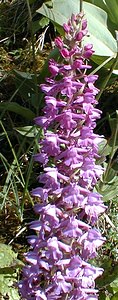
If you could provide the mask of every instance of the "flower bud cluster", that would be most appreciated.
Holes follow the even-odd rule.
[[[99,231],[95,228],[95,224],[98,219],[99,215],[105,211],[105,207],[101,198],[100,194],[94,191],[95,184],[100,177],[103,171],[101,167],[96,163],[98,156],[98,144],[101,138],[93,132],[96,125],[96,119],[100,118],[101,111],[94,107],[97,103],[95,97],[99,90],[94,85],[98,75],[87,75],[87,70],[91,68],[88,62],[88,60],[94,52],[91,44],[82,47],[83,38],[87,35],[87,23],[81,14],[72,16],[68,23],[63,26],[65,33],[65,39],[56,38],[55,43],[59,50],[62,59],[61,62],[57,62],[52,58],[49,63],[50,78],[46,78],[46,83],[41,85],[41,89],[45,94],[45,105],[42,116],[35,118],[36,124],[42,127],[44,132],[44,138],[39,141],[40,145],[40,152],[35,155],[35,160],[43,165],[44,171],[38,178],[42,187],[35,188],[32,192],[33,196],[38,197],[39,201],[34,208],[35,212],[39,215],[39,220],[31,222],[30,228],[36,231],[36,235],[30,236],[28,240],[31,246],[32,250],[26,254],[26,260],[28,264],[23,270],[23,279],[19,284],[20,291],[24,300],[54,300],[58,299],[63,300],[94,300],[98,299],[98,291],[95,287],[95,279],[102,274],[103,270],[90,264],[90,260],[96,257],[98,248],[103,244],[104,240]]]

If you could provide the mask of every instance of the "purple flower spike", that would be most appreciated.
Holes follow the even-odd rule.
[[[58,63],[52,58],[49,63],[50,78],[46,78],[46,83],[42,84],[41,88],[45,95],[45,106],[43,110],[44,115],[35,118],[35,123],[43,128],[44,136],[40,141],[39,153],[34,155],[34,160],[43,166],[44,170],[37,178],[42,185],[32,190],[31,194],[38,199],[38,203],[34,207],[35,214],[39,215],[39,219],[30,223],[30,229],[35,230],[36,234],[32,235],[28,239],[31,249],[25,256],[27,263],[23,270],[23,278],[19,284],[19,289],[23,299],[28,300],[98,300],[98,291],[95,287],[95,279],[102,275],[103,269],[95,267],[88,262],[97,256],[97,251],[101,246],[105,240],[99,231],[95,226],[100,214],[104,213],[105,209],[101,195],[95,192],[95,185],[104,170],[95,162],[99,158],[98,151],[98,144],[101,140],[101,137],[93,132],[96,125],[96,120],[100,117],[101,111],[94,107],[97,103],[95,97],[99,91],[94,85],[98,77],[87,73],[90,68],[89,59],[94,52],[91,44],[83,45],[83,39],[87,34],[87,23],[82,14],[73,15],[68,23],[63,25],[65,33],[65,39],[58,37],[55,40],[55,44],[58,48],[62,59]]]

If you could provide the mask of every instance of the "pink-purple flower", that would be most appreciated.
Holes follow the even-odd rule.
[[[38,180],[42,185],[32,191],[32,195],[40,200],[34,207],[35,213],[39,216],[38,220],[31,222],[30,228],[36,231],[36,235],[32,235],[28,239],[32,249],[25,256],[27,263],[23,270],[23,278],[18,285],[23,299],[32,300],[54,300],[58,299],[63,300],[98,300],[98,291],[95,287],[95,279],[102,274],[103,270],[92,265],[89,261],[97,256],[97,249],[102,245],[105,240],[95,226],[100,214],[105,211],[105,207],[103,203],[102,198],[94,189],[97,181],[100,177],[103,171],[100,165],[95,162],[98,158],[98,144],[100,140],[99,136],[93,132],[96,125],[96,120],[101,116],[101,111],[94,107],[97,103],[95,97],[99,90],[94,85],[98,75],[93,75],[87,74],[90,68],[89,59],[94,52],[91,44],[83,45],[83,41],[84,37],[87,33],[87,22],[81,14],[71,16],[68,24],[64,24],[65,40],[60,37],[56,38],[55,43],[59,50],[62,59],[58,63],[52,58],[49,63],[50,78],[46,78],[46,82],[40,86],[45,95],[45,106],[43,110],[44,115],[35,118],[35,123],[43,128],[44,136],[40,141],[40,152],[34,156],[34,159],[42,165],[45,170],[39,175]]]

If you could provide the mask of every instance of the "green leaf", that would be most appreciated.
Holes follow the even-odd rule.
[[[86,0],[86,2],[93,4],[97,6],[106,11],[106,6],[104,0],[99,0],[101,1],[97,0]]]
[[[19,92],[22,98],[33,106],[34,108],[39,109],[39,108],[42,104],[40,100],[42,100],[42,94],[41,90],[38,94],[37,88],[37,84],[36,86],[37,82],[39,86],[40,82],[41,75],[37,74],[37,80],[35,80],[35,75],[33,74],[28,73],[15,70],[14,69],[15,79],[15,83],[17,88],[17,92]],[[39,90],[39,87],[38,88]]]
[[[115,180],[116,182],[117,178],[115,170],[114,171],[111,167],[108,173],[108,175],[105,179],[106,182],[110,184],[112,184]]]
[[[39,24],[41,28],[43,28],[49,24],[49,19],[45,17],[43,17],[39,20]]]
[[[0,274],[2,269],[3,270],[4,268],[4,272],[7,268],[8,269],[12,267],[18,267],[23,265],[23,263],[18,259],[17,258],[17,253],[16,253],[12,250],[11,246],[1,243],[0,244]]]
[[[86,16],[88,21],[88,29],[90,34],[90,38],[86,38],[85,41],[87,44],[88,42],[92,43],[95,51],[95,55],[104,56],[105,60],[106,59],[105,56],[110,57],[115,57],[117,54],[117,45],[116,40],[115,40],[110,32],[107,27],[107,13],[101,9],[91,4],[86,3],[86,6],[89,6],[87,7],[85,7]]]
[[[2,300],[6,299],[13,300],[19,300],[20,298],[19,293],[18,295],[18,291],[14,286],[14,282],[15,284],[16,280],[13,275],[11,276],[9,276],[9,274],[6,276],[4,276],[0,275],[0,291],[1,297],[0,299]]]
[[[118,25],[118,0],[111,0],[113,1],[109,0],[105,0],[108,11],[111,21],[117,25]]]
[[[118,22],[118,0],[111,0],[113,1],[109,0],[87,0],[85,1],[93,4],[101,8],[107,12],[112,22],[116,24],[117,26]]]
[[[110,115],[108,119],[109,121],[110,126],[112,133],[111,138],[109,140],[109,144],[112,148],[112,159],[114,155],[118,148],[118,110],[116,110],[116,118],[111,118],[111,117]]]
[[[28,73],[15,70],[13,72],[15,76],[14,77],[15,85],[16,83],[17,92],[19,92],[22,98],[29,102],[30,98],[31,100],[31,95],[34,93],[35,94],[36,87],[35,82],[35,78],[34,74],[32,74]]]
[[[94,55],[92,55],[91,60],[94,62],[98,65],[102,65],[108,58],[108,57],[98,55],[96,55],[98,53],[94,53],[96,54]],[[111,55],[110,58],[109,62],[104,65],[104,72],[107,71],[109,75],[109,69],[111,68],[113,64],[116,59],[116,55],[114,54],[115,55]],[[102,72],[101,78],[102,77],[103,77],[102,81],[105,77],[106,76],[108,75],[104,73],[103,72],[103,68],[101,68]],[[114,70],[116,70],[118,69],[118,63],[117,65]],[[114,72],[116,71],[112,71]]]
[[[118,172],[118,163],[117,158],[113,160],[112,164],[112,168],[116,171]]]
[[[5,299],[6,296],[10,298],[7,299],[12,300],[19,300],[20,298],[18,292],[19,291],[15,288],[14,283],[17,282],[18,268],[24,264],[19,260],[17,258],[17,254],[12,250],[11,246],[4,244],[0,243],[0,291],[1,299]]]
[[[116,292],[111,298],[111,300],[118,300],[118,292]]]
[[[32,80],[32,74],[24,72],[18,71],[19,70],[14,70],[15,76],[16,74],[26,80]]]
[[[115,173],[115,177],[113,179],[113,174],[111,170],[110,177],[108,174],[108,178],[106,179],[105,178],[105,183],[99,182],[97,186],[95,187],[97,187],[97,191],[103,196],[103,200],[106,202],[111,200],[116,199],[117,202],[118,200],[118,177],[116,175],[116,171],[115,171],[112,169]],[[106,182],[106,180],[108,179],[110,180],[111,178],[111,181],[110,182]],[[101,185],[101,183],[102,184],[102,188]]]
[[[102,276],[96,280],[98,288],[99,287],[103,287],[110,284],[115,280],[117,279],[118,275],[118,266],[116,266],[112,268],[111,265],[111,261],[109,262],[107,258],[107,262],[106,260],[105,265],[103,265],[103,267],[105,270]]]
[[[88,42],[93,43],[96,55],[105,56],[115,56],[117,52],[117,45],[115,40],[110,32],[107,27],[107,13],[98,7],[92,4],[84,2],[83,5],[85,15],[88,21],[88,28],[90,35],[90,37],[85,38],[85,42],[90,43]],[[79,1],[77,0],[54,0],[53,3],[53,8],[49,9],[44,3],[41,8],[36,11],[47,17],[52,21],[62,26],[64,24],[63,23],[67,22],[72,13],[76,14],[79,10]]]
[[[47,7],[51,8],[52,6],[53,8],[53,0],[45,0]]]
[[[22,106],[15,102],[1,102],[0,105],[0,111],[6,110],[4,111],[10,111],[22,116],[23,117],[27,119],[32,120],[35,116],[35,114],[28,108],[26,108]]]
[[[99,144],[99,155],[102,156],[102,155],[105,156],[109,155],[111,152],[111,146],[108,145],[108,141],[105,139],[103,139]]]
[[[114,292],[118,292],[118,276],[110,285],[113,289]]]
[[[93,4],[101,8],[105,11],[106,11],[107,15],[107,24],[108,28],[114,37],[116,38],[115,31],[116,29],[117,31],[118,25],[118,0],[112,0],[114,1],[108,0],[87,0],[85,1]]]
[[[15,130],[21,134],[21,135],[33,138],[37,136],[36,135],[39,133],[38,128],[37,130],[35,126],[27,126],[23,127],[15,128]]]
[[[44,95],[41,90],[40,90],[37,96],[36,93],[32,93],[31,96],[30,100],[31,104],[36,110],[36,111],[40,111],[39,110],[40,107],[41,109],[44,104],[44,101],[41,101],[41,95],[43,94]]]
[[[101,292],[100,290],[99,296],[99,300],[106,300],[106,296],[104,291]]]
[[[106,185],[106,192],[105,190],[103,194],[103,192],[100,193],[104,196],[103,197],[104,202],[109,202],[112,198],[112,200],[116,198],[118,202],[118,195],[117,197],[118,192],[118,188],[117,191],[114,186],[114,189],[110,189],[110,191],[108,190],[109,188],[110,187]]]
[[[32,23],[33,33],[35,34],[38,30],[42,28],[42,29],[49,24],[49,19],[45,17],[43,17],[39,20],[37,20]]]
[[[4,244],[0,243],[0,268],[3,268],[8,267],[12,265],[13,265],[14,260],[16,260],[17,256],[17,255],[12,249],[9,245]]]
[[[116,118],[112,118],[109,114],[109,117],[108,118],[111,129],[112,132],[116,131],[116,126],[118,126],[118,111],[116,109],[116,115],[117,117]],[[117,143],[118,141],[118,136],[117,138]]]

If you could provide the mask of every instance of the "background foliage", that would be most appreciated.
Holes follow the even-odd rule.
[[[26,227],[27,223],[35,217],[32,212],[32,207],[35,200],[30,196],[30,191],[37,183],[37,175],[40,171],[38,164],[33,162],[33,154],[37,152],[38,148],[38,140],[43,132],[33,124],[33,118],[41,113],[43,105],[43,96],[39,87],[40,84],[48,74],[48,60],[50,56],[59,60],[59,53],[53,47],[54,37],[59,34],[63,35],[63,30],[62,25],[72,13],[78,13],[80,2],[77,0],[54,0],[50,1],[36,0],[15,0],[13,1],[1,1],[0,6],[1,11],[0,22],[0,98],[0,123],[1,127],[0,134],[1,151],[0,156],[1,160],[0,169],[0,199],[1,219],[0,270],[0,292],[2,299],[18,300],[19,297],[15,283],[19,275],[19,271],[22,264],[23,258],[22,252],[27,251],[26,237],[28,228]],[[92,74],[96,73],[99,74],[99,79],[97,84],[100,90],[98,97],[100,108],[103,112],[101,120],[98,122],[96,131],[105,137],[99,148],[101,157],[99,163],[103,165],[105,169],[104,174],[96,188],[103,196],[104,201],[108,208],[106,212],[100,219],[98,226],[106,237],[107,241],[100,252],[98,259],[94,263],[105,268],[103,276],[96,282],[100,290],[100,300],[118,300],[118,208],[117,204],[118,196],[118,160],[117,156],[118,144],[118,60],[118,38],[117,34],[118,26],[118,0],[85,0],[83,4],[84,11],[88,21],[89,34],[85,43],[93,42],[95,53],[92,59]],[[13,244],[14,253],[8,244]],[[20,256],[18,261],[15,252]]]

